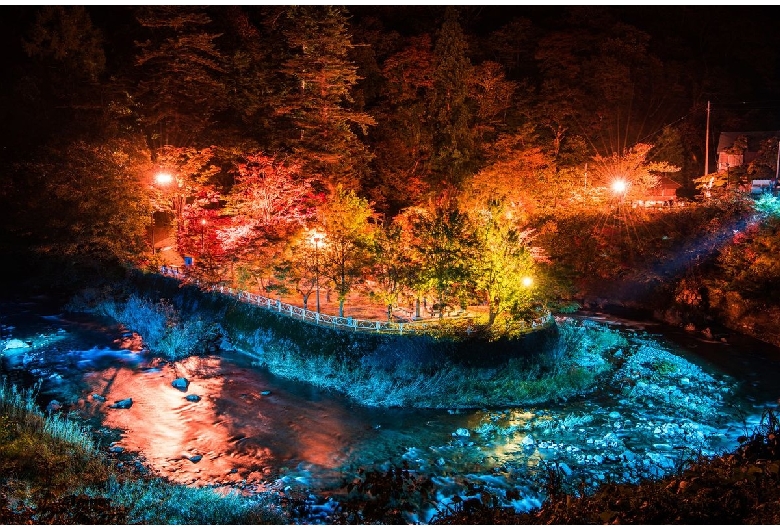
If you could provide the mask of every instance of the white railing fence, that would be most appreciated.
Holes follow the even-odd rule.
[[[365,332],[402,334],[407,333],[417,334],[429,332],[439,327],[438,321],[420,321],[398,322],[372,320],[335,316],[309,310],[305,308],[286,303],[278,299],[273,299],[257,294],[231,288],[223,285],[210,287],[209,290],[218,292],[234,297],[238,300],[258,306],[280,314],[325,327],[336,328]],[[162,266],[160,270],[161,274],[179,279],[187,279],[197,285],[200,283],[195,279],[189,278],[177,268]],[[544,316],[530,321],[530,328],[542,327],[554,318],[549,312]]]

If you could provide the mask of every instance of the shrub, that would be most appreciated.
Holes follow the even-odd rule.
[[[247,497],[235,492],[221,493],[210,488],[196,488],[173,484],[160,479],[154,479],[146,481],[118,481],[114,479],[108,481],[104,490],[90,490],[91,495],[107,495],[115,503],[127,510],[128,524],[152,524],[161,525],[184,524],[220,525],[233,524],[284,524],[282,512],[270,502],[271,496],[259,496]]]
[[[112,318],[123,325],[139,334],[150,351],[172,361],[179,360],[198,353],[204,353],[209,342],[218,333],[216,324],[205,322],[199,318],[188,317],[168,300],[163,299],[156,303],[132,294],[124,303],[113,300],[103,300],[96,309],[98,313]]]

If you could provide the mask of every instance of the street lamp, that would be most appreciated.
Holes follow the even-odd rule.
[[[533,278],[532,278],[528,276],[522,278],[522,285],[527,288],[531,287],[533,284]]]
[[[319,281],[319,273],[318,254],[319,242],[323,240],[323,235],[318,233],[315,229],[311,237],[314,244],[315,252],[315,277],[316,299],[316,312],[320,314],[320,304]]]
[[[176,179],[177,187],[182,188],[182,182],[179,180],[174,178],[170,173],[163,171],[160,172],[155,175],[155,182],[162,187],[169,187]],[[183,196],[178,188],[173,198],[173,202],[177,217],[177,222],[181,218],[183,203]]]
[[[204,218],[205,219],[201,219],[201,248],[200,252],[201,256],[203,255],[204,251],[204,235],[205,227],[207,223],[206,219]]]
[[[156,253],[155,244],[155,219],[154,215],[155,213],[154,208],[152,208],[151,217],[151,245],[152,253],[153,257]]]
[[[617,179],[613,181],[611,186],[613,191],[617,194],[624,194],[627,190],[628,184],[625,180],[621,179]]]

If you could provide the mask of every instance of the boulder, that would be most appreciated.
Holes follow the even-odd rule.
[[[31,347],[31,344],[18,339],[12,339],[6,340],[3,350],[22,349],[26,349]]]
[[[111,408],[120,409],[129,409],[133,405],[133,401],[132,398],[125,398],[127,399],[120,400],[115,402],[115,404],[110,406]]]
[[[197,463],[201,461],[202,457],[202,455],[194,455],[190,457],[189,456],[189,460],[194,463]]]
[[[192,402],[199,402],[201,399],[201,397],[195,394],[190,394],[186,396],[186,400]]]
[[[172,386],[177,389],[183,392],[186,392],[188,388],[189,382],[186,378],[182,377],[176,379],[172,382]]]
[[[458,428],[455,433],[453,433],[454,436],[461,437],[469,437],[470,433],[468,429],[464,428]]]

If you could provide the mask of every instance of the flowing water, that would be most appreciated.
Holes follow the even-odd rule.
[[[754,430],[766,408],[778,404],[779,350],[737,336],[717,341],[649,323],[624,321],[596,314],[577,317],[613,326],[631,338],[624,372],[609,387],[585,397],[539,407],[486,410],[384,410],[361,407],[327,391],[280,379],[251,365],[241,354],[229,352],[207,357],[195,357],[172,365],[150,357],[142,349],[140,339],[108,321],[88,315],[52,312],[42,300],[0,304],[0,323],[4,342],[17,338],[31,346],[2,351],[3,373],[13,381],[26,384],[41,380],[41,405],[57,398],[71,412],[101,421],[101,427],[119,434],[110,452],[135,455],[135,465],[185,484],[231,486],[249,493],[273,488],[311,491],[312,511],[327,517],[327,498],[356,476],[358,468],[383,470],[397,465],[432,478],[437,490],[437,502],[408,513],[409,522],[425,522],[437,511],[461,498],[487,493],[503,504],[523,511],[540,505],[544,497],[544,480],[553,465],[571,485],[592,488],[605,481],[632,481],[659,476],[700,455],[710,456],[735,448],[739,437]],[[648,373],[647,355],[666,361],[653,367],[676,366],[667,380]],[[171,383],[182,376],[190,382],[184,392]],[[132,398],[131,408],[116,408],[116,401]],[[621,381],[641,377],[643,382],[621,387]]]

